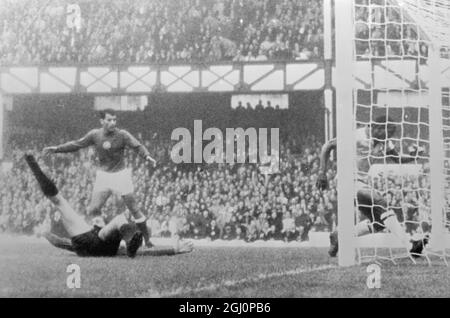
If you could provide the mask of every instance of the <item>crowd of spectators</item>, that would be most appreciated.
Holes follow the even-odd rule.
[[[319,191],[315,186],[318,173],[321,142],[313,135],[293,129],[290,134],[282,138],[280,146],[280,173],[265,175],[258,164],[174,164],[169,155],[173,142],[168,135],[162,134],[150,139],[137,132],[159,163],[155,170],[145,164],[142,158],[131,152],[127,152],[127,164],[133,167],[133,175],[138,208],[148,216],[148,224],[153,236],[169,236],[177,232],[183,237],[199,239],[203,238],[228,240],[239,239],[247,241],[264,240],[306,241],[311,231],[331,231],[336,228],[337,220],[336,166],[333,160],[327,173],[331,184],[328,190]],[[21,158],[25,150],[36,154],[75,210],[85,213],[90,200],[95,172],[95,166],[92,161],[92,150],[87,149],[73,154],[61,154],[43,158],[40,152],[44,146],[56,144],[79,137],[36,129],[16,129],[10,136],[9,154],[14,166],[0,178],[0,231],[16,232],[30,234],[35,233],[40,227],[50,224],[56,232],[64,232],[59,214],[43,196]],[[386,192],[386,199],[401,221],[412,221],[429,220],[429,196],[427,177],[402,177],[374,179],[374,187]],[[121,198],[113,196],[102,210],[107,221],[117,214],[126,210]],[[405,226],[411,234],[418,229],[418,223],[405,222]],[[256,112],[257,110],[236,109],[232,112]],[[276,110],[266,110],[271,117]]]
[[[18,65],[52,63],[152,63],[242,61],[275,60],[279,59],[302,60],[317,59],[322,57],[323,26],[322,2],[313,0],[170,0],[105,0],[85,1],[51,0],[46,2],[39,0],[7,0],[0,3],[0,64]]]

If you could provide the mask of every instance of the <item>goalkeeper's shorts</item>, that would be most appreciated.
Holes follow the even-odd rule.
[[[121,237],[119,232],[111,237],[110,237],[105,241],[101,240],[98,235],[101,228],[96,226],[92,230],[82,234],[76,236],[71,239],[73,248],[77,255],[82,256],[92,256],[96,257],[107,256],[113,256],[117,255],[118,250],[120,246]]]

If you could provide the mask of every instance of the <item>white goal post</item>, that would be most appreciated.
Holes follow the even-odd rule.
[[[338,229],[339,233],[338,240],[340,248],[338,252],[339,266],[349,266],[355,264],[355,247],[356,247],[353,228],[355,223],[353,214],[354,208],[354,162],[348,159],[348,154],[355,154],[355,132],[352,124],[349,124],[349,119],[353,118],[353,70],[355,66],[353,44],[353,37],[349,36],[349,32],[353,29],[353,22],[351,18],[353,10],[353,0],[335,1],[335,36],[336,72],[335,77],[336,99],[336,115],[337,165],[338,223]]]
[[[416,209],[429,211],[431,230],[430,247],[440,253],[433,254],[445,259],[445,248],[450,244],[447,226],[448,201],[449,179],[445,174],[445,164],[450,158],[446,151],[446,131],[450,129],[450,117],[446,118],[445,112],[450,110],[450,106],[444,104],[444,90],[450,86],[442,77],[444,59],[441,54],[450,47],[450,0],[334,0],[335,24],[335,63],[334,84],[336,92],[337,184],[338,196],[339,266],[348,266],[356,264],[356,250],[361,247],[374,247],[374,239],[354,237],[355,214],[356,134],[357,126],[371,124],[376,110],[388,114],[400,114],[394,123],[399,127],[398,146],[401,152],[410,144],[427,148],[426,154],[417,156],[421,164],[421,176],[410,182],[419,185],[413,190],[404,182],[405,176],[396,177],[405,188],[397,189],[403,201],[409,190],[415,192],[422,205]],[[383,193],[387,193],[389,180],[384,175],[385,187]],[[388,105],[389,99],[396,100],[395,105]],[[417,223],[420,228],[424,222],[421,218]],[[390,234],[376,234],[382,237]]]
[[[2,94],[0,91],[0,165],[1,165],[4,155],[4,104],[2,96]]]

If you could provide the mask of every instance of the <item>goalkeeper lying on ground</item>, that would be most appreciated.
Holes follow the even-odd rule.
[[[45,196],[58,208],[61,213],[63,224],[71,239],[62,238],[50,233],[44,235],[53,246],[75,252],[78,256],[114,256],[121,253],[120,246],[121,241],[124,240],[126,244],[126,254],[130,257],[135,257],[138,250],[142,243],[143,237],[142,233],[138,231],[136,225],[128,221],[123,213],[117,216],[103,228],[96,226],[92,227],[86,222],[82,216],[72,209],[65,198],[60,194],[54,182],[45,175],[32,155],[25,155],[25,159]],[[183,253],[191,252],[193,247],[191,242],[184,242],[171,249],[163,250],[146,251],[144,255],[173,255]]]

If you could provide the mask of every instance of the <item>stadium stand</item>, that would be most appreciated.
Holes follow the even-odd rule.
[[[236,61],[287,60],[303,60],[318,59],[322,57],[323,29],[322,2],[312,0],[290,0],[281,2],[268,0],[180,0],[166,1],[160,0],[142,1],[121,0],[107,1],[78,1],[78,9],[73,14],[79,13],[78,23],[67,23],[72,13],[66,13],[66,8],[70,1],[51,1],[43,8],[41,2],[36,0],[18,1],[7,0],[0,3],[0,65],[13,65],[79,63],[155,63]]]

